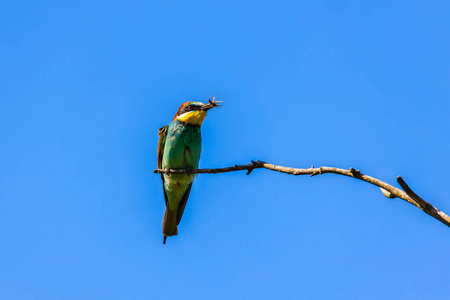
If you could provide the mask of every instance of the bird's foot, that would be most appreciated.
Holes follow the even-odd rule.
[[[187,167],[186,170],[187,175],[193,174],[192,173],[193,170],[195,170],[191,167]]]
[[[165,169],[165,174],[168,176],[170,176],[170,170],[167,166]]]

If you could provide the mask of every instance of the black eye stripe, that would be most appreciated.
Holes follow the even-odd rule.
[[[187,112],[197,110],[199,109],[199,106],[197,105],[191,105],[193,104],[186,106],[181,109],[179,113],[180,115]]]

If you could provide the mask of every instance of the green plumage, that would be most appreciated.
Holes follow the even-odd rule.
[[[167,167],[177,169],[190,167],[193,168],[198,168],[199,158],[200,160],[201,144],[202,142],[201,137],[200,126],[183,123],[175,119],[168,126],[166,137],[162,163],[163,168]]]
[[[201,150],[201,137],[200,126],[187,124],[174,119],[169,125],[162,128],[160,132],[160,138],[158,156],[158,164],[160,168],[181,169],[186,169],[188,168],[197,169],[199,162]],[[181,219],[194,178],[194,174],[172,174],[168,175],[164,174],[162,176],[165,200],[166,202],[166,212],[163,223],[163,234],[167,236],[177,235],[177,226]]]

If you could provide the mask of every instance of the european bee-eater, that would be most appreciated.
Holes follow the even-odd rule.
[[[214,107],[221,106],[214,99],[206,104],[199,102],[185,102],[179,108],[175,116],[170,124],[159,129],[159,137],[157,161],[159,169],[185,169],[190,170],[198,168],[201,150],[201,133],[200,128],[208,110]],[[178,235],[178,231],[177,227],[180,221],[186,205],[194,178],[194,174],[170,174],[166,173],[161,175],[163,186],[166,208],[162,225],[163,241],[164,245],[168,236]]]

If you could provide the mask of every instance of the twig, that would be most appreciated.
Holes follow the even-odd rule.
[[[171,174],[189,173],[196,174],[214,174],[246,170],[248,176],[254,169],[258,169],[262,168],[292,175],[307,175],[314,176],[329,173],[342,175],[358,179],[372,184],[378,186],[386,197],[391,198],[399,198],[404,200],[417,207],[429,215],[450,227],[450,217],[414,193],[400,176],[397,177],[397,181],[403,189],[402,190],[386,183],[373,177],[363,174],[358,170],[351,168],[349,170],[331,167],[322,167],[316,168],[312,167],[307,169],[292,168],[270,164],[262,161],[252,161],[252,164],[238,165],[230,167],[210,169],[196,169],[192,170],[180,169],[165,169],[167,170],[156,169],[152,172],[162,174],[162,173]]]

